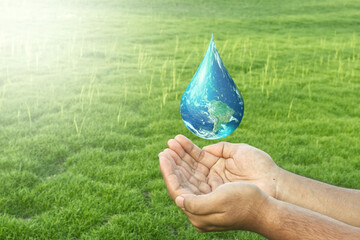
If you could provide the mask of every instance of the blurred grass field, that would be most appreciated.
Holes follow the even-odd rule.
[[[243,121],[235,132],[222,140],[232,142],[246,142],[268,152],[279,166],[293,172],[343,187],[360,188],[360,4],[358,0],[219,1],[168,1],[66,0],[62,1],[48,0],[1,0],[0,8],[0,239],[264,239],[259,235],[247,232],[198,233],[169,198],[159,170],[157,154],[165,148],[167,140],[178,134],[186,135],[201,147],[216,142],[198,138],[187,130],[181,119],[179,108],[181,96],[201,62],[212,34],[224,64],[244,97],[245,109]]]

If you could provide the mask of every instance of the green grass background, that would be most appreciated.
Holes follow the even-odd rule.
[[[180,0],[168,1],[66,0],[62,1],[48,0],[2,0],[0,7],[0,239],[259,239],[264,239],[259,235],[247,232],[198,233],[169,198],[159,170],[157,154],[165,148],[167,140],[182,133],[201,147],[216,142],[198,138],[187,130],[180,117],[179,104],[183,93],[203,58],[212,33],[221,57],[230,74],[244,97],[245,111],[243,121],[235,132],[222,140],[232,142],[246,142],[268,152],[279,166],[293,172],[343,187],[360,188],[360,6],[358,0],[280,0],[208,1]]]

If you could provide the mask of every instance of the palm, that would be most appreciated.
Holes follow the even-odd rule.
[[[208,151],[222,157],[218,157],[218,161],[211,167],[208,177],[208,181],[210,186],[215,189],[222,184],[229,182],[247,181],[256,185],[265,192],[271,196],[275,196],[276,185],[273,177],[277,167],[269,155],[262,151],[246,144],[236,144],[236,151],[231,155],[220,153],[219,150],[210,146],[204,148]]]

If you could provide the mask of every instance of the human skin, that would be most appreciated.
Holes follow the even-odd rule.
[[[316,192],[317,187],[322,194],[326,194],[328,185],[324,187],[321,183],[289,173],[279,168],[265,152],[245,144],[220,143],[200,149],[184,136],[179,135],[168,141],[169,148],[159,154],[161,170],[170,196],[188,217],[198,231],[220,231],[238,229],[248,230],[259,233],[269,238],[284,239],[310,238],[325,239],[340,239],[346,235],[346,239],[359,238],[359,229],[318,213],[283,202],[287,199],[294,199],[298,193],[301,201],[297,201],[299,207],[308,203],[312,210],[320,212],[323,206],[316,206],[316,201],[313,206],[302,194],[307,194],[307,189],[301,193],[303,181],[308,181],[306,185]],[[335,192],[334,201],[325,201],[337,204],[336,206],[329,204],[329,208],[338,208],[342,205],[341,201],[337,202],[337,191],[348,191],[341,188],[333,187],[331,193]],[[357,226],[357,219],[351,214],[343,214],[338,215],[338,219],[346,219],[347,223]],[[357,191],[349,191],[348,202],[356,201]],[[325,210],[335,216],[339,211],[335,211]],[[288,189],[294,186],[298,191]],[[281,201],[274,198],[281,196]],[[328,198],[334,196],[329,194]]]

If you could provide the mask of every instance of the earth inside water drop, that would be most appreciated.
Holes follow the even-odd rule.
[[[244,101],[238,89],[224,65],[216,48],[214,41],[212,36],[207,51],[198,69],[184,93],[181,100],[180,107],[181,116],[187,128],[193,133],[199,137],[206,139],[218,139],[226,137],[234,131],[239,125],[242,119],[244,111]]]

